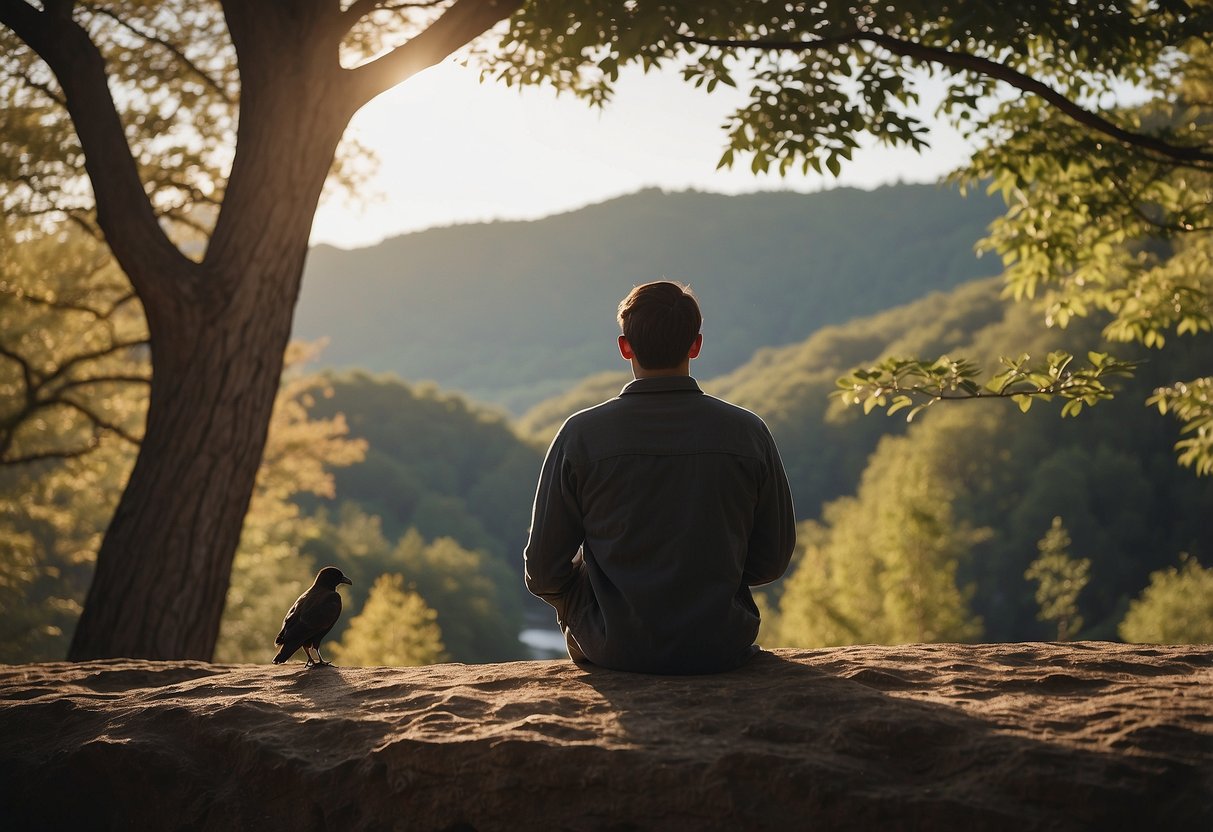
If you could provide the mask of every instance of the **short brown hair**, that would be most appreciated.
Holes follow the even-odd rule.
[[[619,305],[617,318],[623,334],[627,339],[640,366],[648,371],[675,368],[685,361],[702,324],[702,318],[698,302],[688,286],[668,281],[657,281],[636,286]]]

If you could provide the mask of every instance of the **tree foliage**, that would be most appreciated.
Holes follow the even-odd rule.
[[[523,651],[517,637],[521,627],[521,603],[513,588],[516,584],[515,576],[509,568],[494,561],[485,551],[465,549],[451,538],[439,538],[428,543],[414,531],[403,536],[397,543],[392,553],[393,560],[401,564],[403,572],[411,578],[417,589],[437,611],[446,646],[452,656],[462,661],[477,662],[523,658]]]
[[[1202,567],[1195,558],[1185,557],[1179,569],[1173,567],[1151,574],[1149,584],[1138,598],[1131,603],[1129,611],[1119,629],[1120,636],[1127,642],[1172,644],[1213,643],[1213,569]]]
[[[46,460],[26,465],[0,467],[0,663],[63,660],[79,615],[93,570],[96,550],[133,463],[133,449],[121,439],[103,435],[88,455],[59,460]]]
[[[367,442],[367,459],[360,465],[341,469],[334,474],[340,502],[351,501],[383,519],[384,533],[394,539],[413,527],[426,538],[452,537],[468,548],[488,550],[500,561],[515,564],[525,539],[533,492],[517,484],[533,480],[541,462],[541,453],[518,438],[508,420],[498,412],[430,384],[407,384],[394,376],[356,371],[325,375],[330,396],[316,400],[314,414],[325,417],[343,414],[352,435]],[[332,510],[339,504],[323,501]]]
[[[3,661],[62,660],[94,568],[97,547],[134,461],[134,449],[127,441],[104,434],[90,453],[0,468],[0,631],[5,635]],[[222,661],[264,661],[271,652],[273,637],[285,611],[314,575],[311,561],[301,553],[302,544],[318,534],[314,521],[302,515],[293,498],[302,492],[329,494],[332,488],[331,467],[354,464],[364,453],[364,443],[346,438],[342,419],[312,419],[307,410],[313,396],[324,389],[317,378],[298,375],[285,380],[271,425],[266,455],[259,470],[257,487],[244,526],[216,656]]]
[[[980,150],[964,175],[973,181],[988,177],[1009,205],[1008,213],[993,225],[987,245],[1000,253],[1006,264],[1004,294],[1017,300],[1035,300],[1049,326],[1065,327],[1076,317],[1098,314],[1106,321],[1102,335],[1110,341],[1137,342],[1161,350],[1171,335],[1182,336],[1213,330],[1213,247],[1206,233],[1213,228],[1213,169],[1207,161],[1178,159],[1140,146],[1109,141],[1106,131],[1091,131],[1034,99],[1025,106],[1001,108],[1003,134]],[[1213,119],[1208,105],[1213,56],[1205,43],[1189,42],[1158,75],[1163,86],[1147,104],[1118,112],[1138,131],[1175,140],[1206,153],[1213,147]],[[1181,419],[1184,436],[1176,446],[1180,463],[1203,475],[1213,471],[1213,411],[1200,391],[1209,385],[1208,376],[1161,386],[1146,401]],[[1110,396],[1100,376],[1131,370],[1101,353],[1077,387],[1063,389],[1066,414]],[[868,378],[851,377],[852,400],[902,402],[887,395],[883,375],[896,367],[867,370]],[[1054,379],[1069,357],[1050,358],[1043,374],[1028,375],[1027,395],[1056,395]],[[917,395],[939,395],[926,383],[911,385]],[[970,396],[985,393],[975,385]]]
[[[1057,641],[1067,641],[1082,628],[1083,619],[1078,610],[1077,599],[1090,579],[1090,559],[1074,559],[1069,552],[1071,539],[1060,517],[1054,517],[1050,528],[1037,545],[1040,555],[1028,568],[1023,577],[1037,583],[1036,600],[1040,608],[1039,619],[1057,623]]]
[[[1199,474],[1213,473],[1213,377],[1197,378],[1189,383],[1181,382],[1157,388],[1147,402],[1156,405],[1161,413],[1173,412],[1183,423],[1182,433],[1188,435],[1177,442],[1175,448],[1179,453],[1180,464],[1192,466]]]
[[[1055,397],[1064,399],[1061,416],[1077,416],[1083,408],[1111,398],[1113,394],[1103,379],[1131,374],[1134,363],[1093,351],[1088,352],[1088,366],[1073,367],[1074,356],[1061,350],[1048,353],[1045,361],[1032,365],[1030,354],[1022,353],[1014,358],[1000,356],[1001,371],[983,385],[979,384],[980,368],[971,361],[944,356],[930,363],[917,359],[889,358],[868,368],[856,370],[836,382],[838,389],[830,395],[847,405],[862,405],[865,415],[880,406],[890,415],[907,408],[906,420],[910,421],[929,406],[942,401],[984,398],[1011,398],[1026,413],[1035,399],[1050,400]]]
[[[971,589],[958,584],[958,569],[974,543],[988,536],[988,530],[976,529],[956,518],[945,479],[933,470],[933,460],[924,455],[904,453],[905,438],[889,438],[881,442],[855,496],[832,502],[823,512],[823,526],[807,529],[805,550],[780,599],[778,641],[793,646],[829,646],[846,644],[969,641],[979,638],[983,627],[967,606]]]
[[[69,225],[46,229],[20,218],[0,217],[0,570],[0,662],[64,658],[92,573],[96,550],[132,466],[146,408],[147,389],[146,328],[130,287],[102,246],[90,236]]]
[[[0,218],[0,466],[84,455],[98,446],[105,435],[119,439],[135,447],[142,435],[149,379],[146,324],[131,287],[102,244],[75,226],[61,224],[47,228],[21,219]]]
[[[200,223],[197,208],[221,204],[235,140],[240,87],[236,57],[221,14],[208,4],[127,2],[116,4],[86,3],[48,3],[42,13],[66,16],[91,40],[107,71],[140,181],[146,186],[151,208],[179,233]],[[79,133],[92,125],[75,125],[72,116],[87,118],[83,102],[71,101],[57,70],[38,55],[52,46],[25,34],[33,10],[22,3],[8,3],[0,30],[0,101],[4,119],[5,167],[0,176],[5,214],[70,217],[85,227],[94,227],[95,200],[86,177],[86,154]]]
[[[599,104],[609,99],[623,65],[676,66],[696,87],[745,86],[746,101],[725,124],[729,144],[721,163],[749,155],[753,170],[804,168],[839,170],[867,132],[883,143],[922,147],[929,131],[919,106],[925,69],[942,75],[946,84],[940,111],[980,134],[999,131],[1003,114],[983,108],[1004,83],[1040,97],[1090,129],[1115,130],[1124,143],[1209,162],[1209,155],[1169,132],[1139,137],[1130,128],[1082,105],[1127,81],[1158,89],[1165,84],[1152,73],[1174,50],[1206,36],[1210,26],[1208,10],[1173,1],[1144,7],[1110,3],[993,5],[967,1],[942,9],[936,4],[912,1],[863,6],[832,0],[810,4],[767,1],[717,4],[531,0],[522,14],[514,17],[502,58],[490,71],[508,83],[549,83]]]
[[[361,611],[350,623],[341,641],[332,645],[332,659],[339,664],[362,666],[416,666],[443,662],[446,658],[436,614],[415,590],[406,587],[404,576],[385,574],[377,578]]]

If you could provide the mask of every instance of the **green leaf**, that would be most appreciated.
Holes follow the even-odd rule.
[[[898,395],[893,400],[887,411],[887,415],[892,415],[902,409],[909,407],[913,404],[912,399],[906,395]]]

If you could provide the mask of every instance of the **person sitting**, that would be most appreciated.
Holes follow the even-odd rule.
[[[553,607],[572,659],[613,669],[664,674],[710,673],[735,669],[755,653],[760,616],[749,587],[774,581],[786,571],[796,542],[793,504],[785,472],[770,430],[756,414],[704,393],[688,371],[703,346],[701,309],[689,288],[666,280],[636,286],[618,306],[618,351],[631,365],[634,379],[614,398],[573,415],[561,427],[545,456],[535,497],[529,539],[524,552],[527,589]]]

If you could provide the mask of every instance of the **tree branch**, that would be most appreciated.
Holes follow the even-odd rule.
[[[71,380],[52,387],[52,383],[73,363],[93,356],[79,356],[71,362],[67,362],[48,376],[37,373],[25,358],[0,344],[0,356],[16,362],[21,368],[25,388],[23,406],[0,421],[0,465],[24,463],[53,458],[69,458],[86,454],[97,446],[100,432],[110,431],[127,441],[137,445],[140,441],[124,428],[101,417],[90,407],[63,395],[73,389],[107,383],[151,385],[151,377],[121,373]],[[38,412],[57,407],[67,407],[80,413],[92,423],[93,439],[83,448],[69,451],[57,450],[24,455],[14,458],[5,458],[16,437],[17,429]]]
[[[380,0],[354,0],[344,12],[342,16],[344,21],[348,24],[348,28],[351,28],[364,17],[378,7]]]
[[[20,366],[25,387],[27,406],[35,401],[32,391],[36,390],[41,382],[35,380],[35,372],[24,356],[12,351],[0,344],[0,357],[8,358]]]
[[[141,440],[116,424],[102,418],[89,408],[71,399],[64,398],[56,400],[58,403],[78,412],[102,430],[111,432],[133,445],[139,447]]]
[[[134,294],[129,292],[111,303],[106,311],[87,303],[44,296],[25,290],[14,291],[0,284],[0,295],[9,295],[15,297],[17,301],[58,310],[87,314],[97,321],[109,319],[120,306],[134,298]],[[82,283],[93,277],[108,265],[108,258],[104,258],[78,276]],[[117,288],[114,283],[110,286],[97,288]]]
[[[458,0],[430,26],[406,43],[379,58],[348,71],[355,100],[363,104],[415,74],[438,63],[512,13],[522,5],[523,0]]]
[[[165,281],[165,273],[188,271],[193,265],[169,240],[159,224],[144,190],[108,84],[104,59],[84,29],[71,18],[71,3],[45,3],[46,11],[41,12],[23,0],[0,0],[0,23],[8,27],[47,63],[62,89],[66,106],[85,154],[85,166],[95,194],[98,220],[115,256],[146,303],[164,296],[179,285]]]
[[[102,433],[109,432],[137,447],[141,444],[141,440],[122,427],[102,418],[89,408],[70,399],[56,398],[36,403],[0,428],[0,465],[26,464],[49,459],[68,459],[86,455],[97,447]],[[82,448],[50,450],[10,457],[5,456],[11,448],[15,437],[16,427],[36,411],[61,405],[78,412],[91,423],[92,437]]]
[[[64,212],[68,220],[73,223],[85,233],[99,242],[104,242],[104,234],[100,229],[94,220],[93,213],[80,209],[69,209]]]
[[[370,13],[380,9],[387,11],[397,11],[405,9],[433,8],[445,4],[451,0],[401,0],[397,2],[384,2],[384,0],[355,0],[343,13],[343,19],[347,25],[347,30],[355,25]]]
[[[157,45],[169,53],[222,99],[227,105],[234,105],[235,101],[224,87],[187,57],[181,49],[166,40],[123,19],[113,11],[91,3],[84,3],[84,7],[91,12],[108,18],[124,29],[149,42]]]
[[[1175,223],[1165,223],[1148,215],[1141,206],[1141,201],[1137,196],[1130,193],[1126,185],[1116,175],[1108,175],[1107,179],[1121,197],[1123,202],[1138,219],[1157,230],[1175,233],[1200,233],[1213,231],[1213,225],[1197,225],[1179,222]]]
[[[27,464],[50,460],[66,460],[84,456],[95,450],[98,446],[101,431],[94,426],[93,435],[87,444],[80,448],[68,450],[47,451],[13,457],[5,457],[0,454],[0,466],[11,466]]]
[[[755,48],[767,51],[808,51],[833,47],[856,42],[864,30],[854,29],[837,35],[826,37],[818,37],[808,40],[776,41],[756,40],[740,40],[702,37],[689,34],[680,34],[679,38],[682,42],[726,49]]]
[[[205,224],[191,218],[188,213],[191,203],[177,205],[163,212],[162,216],[191,230],[203,237],[208,236],[213,230],[213,224]],[[209,202],[214,205],[220,205],[221,203],[214,201]]]
[[[73,367],[83,362],[103,358],[125,349],[149,345],[149,341],[145,338],[132,341],[122,341],[113,343],[108,347],[73,356],[61,364],[51,373],[45,377],[44,382],[48,382],[60,377]]]
[[[1003,81],[1022,91],[1038,95],[1061,112],[1077,122],[1122,143],[1149,151],[1180,163],[1213,163],[1213,153],[1199,147],[1175,145],[1153,136],[1132,132],[1083,107],[1048,85],[1014,68],[994,60],[904,40],[884,33],[867,30],[856,30],[834,37],[805,40],[735,40],[697,37],[692,35],[679,36],[684,42],[720,48],[799,52],[833,47],[847,43],[864,42],[875,44],[897,55],[921,62],[938,64],[957,69],[971,71]]]
[[[85,303],[78,303],[71,301],[53,300],[27,292],[23,292],[18,300],[34,305],[64,311],[78,312],[89,315],[95,320],[100,320],[108,317],[108,313],[100,310]]]
[[[19,73],[19,76],[25,85],[42,93],[55,103],[66,108],[66,103],[60,91],[53,88],[49,84],[34,80],[28,73]]]
[[[117,384],[127,384],[150,385],[151,381],[151,376],[124,375],[119,374],[108,376],[100,376],[68,381],[58,387],[58,391],[62,392],[77,388],[98,384],[112,383]]]

